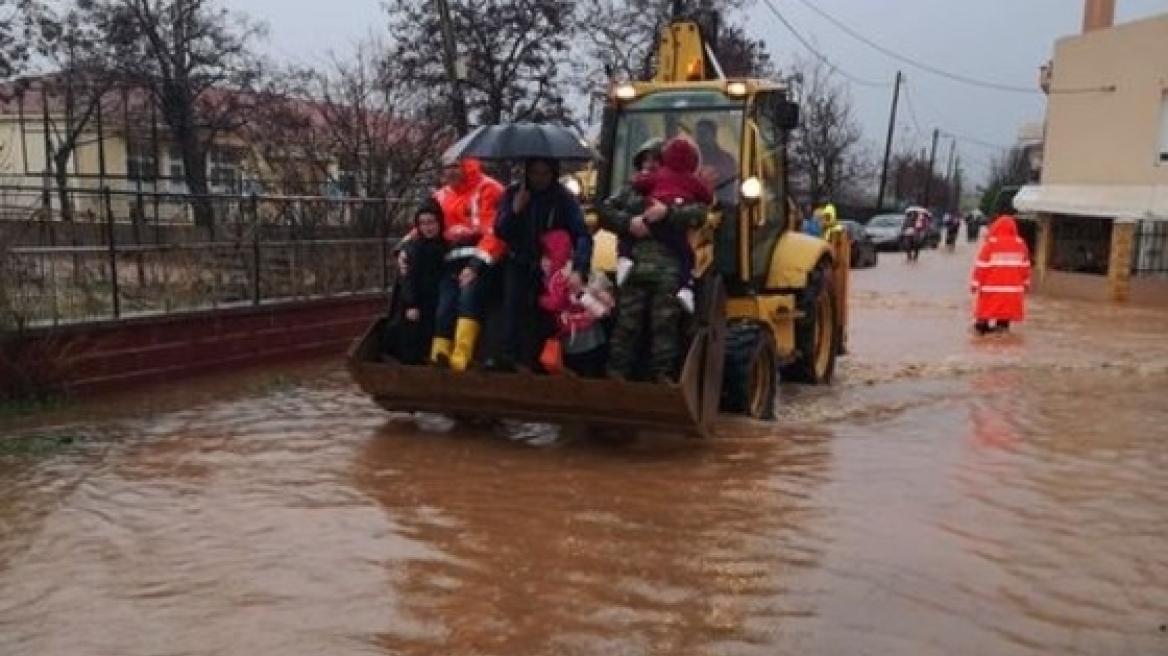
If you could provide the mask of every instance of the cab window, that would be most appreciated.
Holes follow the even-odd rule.
[[[751,251],[752,279],[757,287],[764,287],[771,259],[778,240],[786,230],[789,222],[785,168],[785,132],[778,123],[777,105],[783,100],[780,92],[766,92],[758,95],[751,116],[752,123],[756,128],[759,161],[756,170],[763,184],[762,207],[762,217],[752,225]]]
[[[740,100],[728,98],[718,91],[671,91],[653,93],[625,105],[618,116],[609,189],[618,189],[632,177],[632,157],[642,145],[652,138],[664,140],[680,135],[689,136],[698,146],[705,173],[715,180],[715,192],[720,201],[737,203],[737,183],[740,167],[739,157],[744,107]]]

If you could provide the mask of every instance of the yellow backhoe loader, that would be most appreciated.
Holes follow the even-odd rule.
[[[717,16],[706,12],[684,15],[678,11],[659,37],[654,78],[644,81],[612,82],[605,110],[599,147],[602,163],[583,180],[591,200],[605,199],[629,179],[634,152],[649,139],[689,134],[697,141],[705,162],[721,163],[713,207],[704,226],[691,233],[699,274],[697,310],[684,329],[689,343],[675,383],[638,382],[525,372],[507,373],[476,369],[460,372],[427,366],[407,366],[381,358],[378,338],[388,319],[377,319],[350,351],[348,367],[361,388],[387,410],[439,412],[465,418],[513,418],[613,429],[665,431],[707,436],[719,412],[741,413],[760,419],[772,418],[780,380],[825,385],[832,379],[837,357],[845,352],[848,272],[847,239],[823,240],[799,232],[800,215],[788,196],[787,135],[798,125],[798,107],[783,83],[756,79],[725,79],[713,55]],[[607,272],[615,269],[615,236],[600,229],[593,207],[585,211],[595,232],[595,266]]]

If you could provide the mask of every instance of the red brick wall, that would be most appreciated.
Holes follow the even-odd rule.
[[[341,356],[350,345],[387,306],[384,297],[377,295],[338,299],[291,302],[258,307],[224,309],[153,318],[138,318],[31,331],[0,345],[0,393],[11,394],[29,385],[23,374],[31,373],[38,384],[48,386],[53,391],[80,395],[213,372],[227,372],[255,365],[330,355]]]

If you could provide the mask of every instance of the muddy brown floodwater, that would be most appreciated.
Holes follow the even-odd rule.
[[[977,339],[968,334],[967,244],[956,255],[927,251],[915,266],[887,254],[876,269],[855,271],[851,351],[831,389],[784,388],[778,422],[726,421],[719,438],[705,443],[652,440],[619,449],[566,440],[539,448],[479,432],[426,433],[373,407],[334,364],[293,372],[198,383],[148,397],[119,398],[56,411],[0,427],[11,443],[0,457],[0,654],[156,656],[710,654],[808,655],[1061,654],[1150,656],[1168,653],[1168,314],[1032,299],[1032,319],[1010,336]]]

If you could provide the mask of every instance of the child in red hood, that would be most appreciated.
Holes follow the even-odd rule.
[[[655,170],[640,173],[633,179],[633,187],[648,201],[653,200],[669,205],[678,205],[698,202],[708,204],[713,202],[713,191],[697,174],[700,161],[700,153],[696,145],[686,136],[678,136],[667,142],[662,151],[661,166]],[[694,311],[693,271],[694,265],[694,255],[685,233],[661,221],[649,223],[651,237],[661,242],[676,254],[680,261],[680,276],[677,295],[679,301],[688,313]],[[617,281],[622,285],[635,263],[631,256],[632,244],[630,239],[621,239],[618,243]]]
[[[572,271],[573,242],[569,232],[562,230],[554,230],[544,234],[541,240],[542,253],[541,268],[544,274],[544,287],[539,300],[540,307],[547,312],[555,324],[557,337],[562,340],[564,366],[583,377],[600,377],[604,375],[605,359],[605,334],[599,320],[608,315],[615,304],[612,293],[603,286],[609,284],[603,275],[590,276],[589,287],[574,291],[569,282]]]

